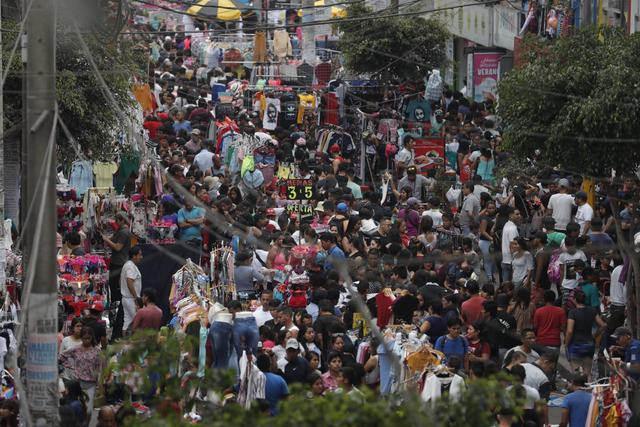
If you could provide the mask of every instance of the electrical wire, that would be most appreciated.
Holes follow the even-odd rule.
[[[484,5],[498,4],[501,0],[490,0],[484,3],[469,3],[455,6],[451,6],[425,11],[418,11],[395,14],[386,14],[380,15],[380,11],[374,12],[369,15],[349,18],[335,18],[296,24],[292,26],[298,27],[302,27],[331,24],[335,24],[365,21],[371,19],[379,19],[403,17],[425,15],[433,13],[437,13],[442,11]],[[120,33],[122,35],[148,35],[152,34],[163,35],[167,35],[179,33],[182,34],[191,34],[214,33],[216,31],[206,30],[195,30],[191,31],[128,31]],[[243,27],[243,31],[248,29],[249,30],[264,31],[273,30],[285,27],[285,25],[259,25],[254,27]],[[224,30],[225,34],[230,31]],[[388,7],[383,10],[389,10]]]
[[[331,4],[327,4],[318,6],[304,6],[284,8],[270,8],[248,7],[234,7],[211,5],[203,5],[201,6],[196,3],[179,2],[171,0],[165,0],[165,2],[172,3],[177,5],[198,6],[205,9],[212,8],[223,10],[232,10],[251,11],[262,12],[279,11],[292,10],[319,9],[342,5],[351,5],[366,2],[366,0],[360,0],[342,1]],[[164,10],[175,11],[174,9],[163,6],[144,0],[131,0],[131,1],[160,8]]]
[[[18,31],[19,35],[17,36],[8,59],[7,66],[6,70],[2,76],[2,80],[0,86],[0,88],[4,88],[5,83],[11,67],[15,54],[20,43],[22,39],[21,35],[23,34],[25,25],[30,14],[31,10],[34,0],[29,0],[23,19],[20,23]]]

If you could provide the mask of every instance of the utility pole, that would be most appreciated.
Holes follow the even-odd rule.
[[[27,21],[26,107],[26,145],[25,149],[26,181],[21,184],[26,207],[34,202],[33,213],[22,226],[25,231],[26,278],[23,293],[27,336],[26,361],[26,398],[28,403],[33,426],[58,425],[58,405],[57,323],[56,242],[55,166],[56,87],[55,82],[56,65],[55,60],[55,0],[28,0],[33,2]]]
[[[4,86],[0,90],[0,268],[4,270],[6,263],[6,254],[4,248],[5,243],[4,236],[4,220],[5,216],[4,201],[4,129]],[[4,52],[2,36],[2,0],[0,0],[0,52]],[[0,59],[0,76],[4,76],[4,70],[2,61]],[[4,293],[5,287],[5,282],[3,279],[0,283],[0,288]]]

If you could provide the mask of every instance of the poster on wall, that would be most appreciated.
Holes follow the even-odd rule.
[[[479,102],[496,99],[497,91],[498,73],[500,61],[503,53],[491,52],[475,52],[473,55],[473,75],[474,101]]]
[[[440,167],[444,167],[445,163],[445,144],[443,138],[422,138],[417,140],[416,138],[414,150],[416,157],[425,156],[426,160],[425,162],[416,165],[421,173],[426,175],[428,170]]]

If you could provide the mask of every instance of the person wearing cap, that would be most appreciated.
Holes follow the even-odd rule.
[[[284,378],[288,385],[296,383],[304,384],[308,376],[311,372],[310,366],[307,360],[300,356],[300,343],[294,338],[289,338],[286,342],[285,346],[287,363],[284,369]]]
[[[397,188],[402,189],[407,188],[411,188],[411,197],[415,197],[419,200],[423,200],[423,194],[429,192],[434,181],[422,175],[417,173],[417,169],[415,165],[406,167],[406,175],[398,181]]]
[[[189,153],[194,155],[198,153],[202,148],[201,144],[202,142],[202,133],[198,128],[191,130],[191,137],[189,141],[183,146]]]
[[[552,195],[549,200],[548,205],[548,215],[551,215],[555,221],[555,231],[565,231],[567,225],[571,220],[574,203],[574,199],[569,193],[568,195],[570,184],[566,177],[558,180],[558,193]]]
[[[638,380],[640,377],[640,340],[634,339],[631,329],[622,326],[615,329],[614,333],[610,335],[615,341],[615,345],[610,346],[609,349],[612,355],[616,355],[623,356],[624,363],[622,366],[626,372],[629,372],[634,379]]]
[[[443,135],[444,121],[444,114],[441,109],[437,109],[431,117],[430,123],[431,121],[430,135],[433,136],[440,137]]]
[[[589,233],[591,229],[591,222],[594,215],[594,211],[587,201],[587,194],[583,191],[579,191],[575,196],[575,203],[578,207],[575,216],[575,220],[580,226],[580,236],[585,235]]]

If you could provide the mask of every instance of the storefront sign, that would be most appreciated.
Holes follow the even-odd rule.
[[[309,200],[314,198],[315,194],[315,188],[311,179],[289,179],[280,184],[280,194],[288,200]]]
[[[439,167],[443,167],[445,163],[445,144],[443,138],[423,138],[421,139],[416,139],[415,147],[414,149],[416,157],[425,156],[426,160],[424,163],[416,165],[424,175],[427,170]]]
[[[494,52],[475,52],[473,55],[473,75],[474,97],[474,101],[481,102],[490,99],[495,100],[497,93],[498,74],[500,59],[503,54]]]

